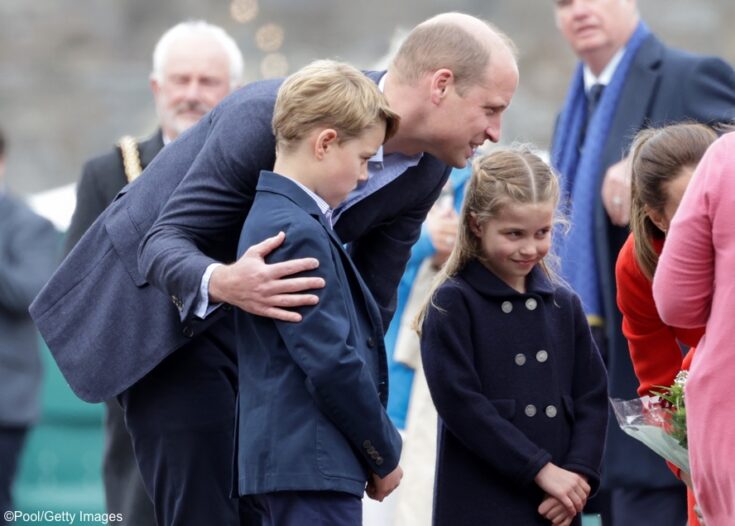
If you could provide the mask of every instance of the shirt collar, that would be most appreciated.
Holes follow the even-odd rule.
[[[596,84],[600,84],[606,87],[610,82],[615,72],[623,57],[626,48],[624,46],[615,54],[602,71],[599,76],[595,76],[591,71],[587,65],[584,65],[583,72],[584,84],[585,92],[588,93],[591,87]]]

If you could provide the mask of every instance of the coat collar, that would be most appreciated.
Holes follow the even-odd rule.
[[[504,282],[477,260],[472,260],[458,273],[464,280],[482,295],[504,297],[521,294]],[[528,277],[526,294],[552,295],[554,291],[554,287],[542,270],[537,265],[531,272]]]
[[[284,196],[293,202],[299,207],[311,215],[323,218],[323,214],[314,200],[307,194],[295,183],[286,177],[270,171],[262,170],[259,177],[257,187],[257,191],[261,191],[273,193]]]
[[[143,167],[147,166],[159,152],[163,149],[164,143],[161,128],[155,134],[148,139],[142,142],[140,142],[138,146],[140,155],[140,160]]]

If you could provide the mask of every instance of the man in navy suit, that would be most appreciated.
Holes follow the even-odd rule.
[[[164,147],[193,125],[242,82],[243,58],[235,42],[223,29],[200,20],[193,20],[180,23],[166,31],[160,38],[153,51],[153,65],[150,80],[160,127],[153,136],[138,144],[132,137],[123,138],[117,148],[85,163],[81,179],[77,188],[77,204],[65,239],[65,254],[70,251],[123,187],[138,176],[141,172]],[[132,441],[125,427],[124,413],[115,399],[106,401],[103,477],[107,513],[122,515],[123,521],[117,526],[155,526],[154,508],[144,487],[134,455]],[[199,455],[209,454],[211,450],[202,450]]]
[[[251,205],[260,170],[273,167],[275,146],[270,124],[279,81],[263,81],[237,91],[157,156],[139,179],[128,185],[85,235],[32,306],[32,315],[68,381],[79,396],[93,402],[119,393],[144,481],[158,508],[168,509],[162,524],[237,524],[236,512],[226,500],[232,474],[231,469],[201,477],[213,469],[196,454],[202,448],[212,448],[231,459],[238,372],[233,347],[231,304],[251,313],[294,322],[302,317],[289,308],[316,303],[317,296],[303,292],[324,286],[323,279],[312,277],[282,277],[315,268],[319,261],[309,258],[267,265],[263,258],[284,241],[282,233],[250,248],[235,262],[237,238]],[[426,21],[412,31],[387,72],[368,75],[381,86],[392,108],[401,116],[402,126],[371,164],[369,181],[350,196],[334,213],[335,232],[350,246],[351,257],[379,305],[384,328],[391,317],[397,284],[426,214],[445,184],[451,166],[462,166],[484,140],[499,141],[501,117],[517,87],[518,73],[511,41],[495,28],[471,16],[449,12]]]
[[[710,124],[732,120],[735,116],[735,71],[719,58],[698,56],[670,48],[654,36],[640,19],[635,0],[555,0],[556,24],[580,60],[554,133],[552,160],[565,181],[565,189],[571,201],[570,213],[572,228],[561,250],[563,274],[581,297],[597,343],[606,359],[611,397],[636,398],[637,382],[621,327],[621,316],[617,308],[614,268],[618,253],[628,235],[630,184],[625,168],[625,154],[635,133],[643,127],[658,126],[684,120],[694,120]],[[602,517],[605,524],[620,525],[687,523],[684,485],[676,480],[659,457],[621,431],[612,419],[609,426],[603,474],[603,490],[608,490],[613,514]]]

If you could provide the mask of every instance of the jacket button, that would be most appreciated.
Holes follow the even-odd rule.
[[[536,309],[538,305],[537,300],[534,298],[528,298],[525,302],[525,304],[526,308],[530,311],[532,311]]]
[[[557,409],[554,405],[550,405],[545,408],[545,412],[546,416],[550,418],[554,418],[557,414]]]
[[[504,313],[508,314],[508,313],[512,312],[513,308],[512,302],[508,301],[503,301],[501,305],[501,309]]]
[[[525,407],[524,411],[526,415],[526,416],[531,417],[535,416],[537,411],[536,407],[534,405],[530,404]]]
[[[543,363],[547,361],[548,359],[548,352],[544,350],[539,350],[536,354],[536,358],[538,362]]]
[[[369,348],[371,348],[375,347],[375,341],[373,337],[369,337],[367,340],[367,344]]]
[[[524,354],[520,353],[516,354],[514,360],[517,366],[523,366],[526,362],[526,358]]]
[[[364,448],[368,450],[372,448],[372,444],[370,440],[365,440],[362,445],[363,445]]]
[[[189,326],[184,326],[182,330],[183,335],[189,338],[193,337],[194,333],[193,329]]]
[[[384,459],[382,457],[378,457],[375,461],[376,465],[380,466],[384,463]]]

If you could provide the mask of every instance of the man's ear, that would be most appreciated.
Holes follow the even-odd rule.
[[[159,81],[152,75],[149,79],[149,84],[152,92],[154,96],[154,98],[157,98],[159,94],[161,89]]]
[[[449,90],[454,84],[454,76],[452,71],[446,68],[441,68],[433,73],[431,79],[431,102],[438,105],[448,94]]]
[[[328,128],[320,131],[316,138],[314,146],[314,152],[316,159],[321,160],[326,155],[330,147],[333,147],[336,143],[338,137],[337,133],[334,129]]]

